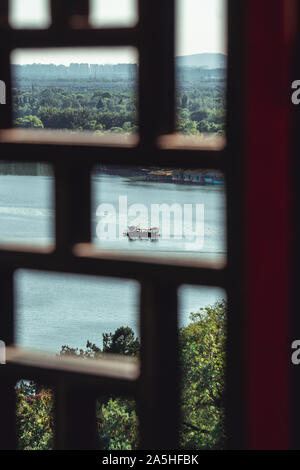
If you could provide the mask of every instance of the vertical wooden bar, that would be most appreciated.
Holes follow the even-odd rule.
[[[177,289],[166,282],[154,284],[145,281],[142,285],[141,300],[141,335],[142,347],[141,358],[142,364],[140,397],[139,402],[139,412],[141,423],[141,449],[158,450],[178,449],[179,419],[179,381],[178,358],[177,317]],[[139,100],[139,129],[142,146],[154,147],[157,136],[166,133],[171,133],[175,128],[175,76],[174,63],[175,49],[174,45],[175,27],[175,0],[167,0],[163,2],[156,0],[149,1],[139,0]]]
[[[67,392],[66,383],[61,380],[56,382],[55,387],[55,445],[54,443],[55,450],[62,450],[67,449],[67,431],[66,414],[65,409],[67,398]]]
[[[53,29],[66,28],[68,27],[69,23],[69,11],[68,6],[70,5],[70,1],[64,2],[57,0],[51,0],[51,7],[52,27]]]
[[[0,71],[0,80],[4,83],[5,93],[5,104],[0,104],[0,127],[2,129],[11,127],[12,123],[12,98],[11,93],[12,85],[11,74],[10,55],[10,51],[7,43],[0,43],[0,62],[1,66]],[[8,0],[4,0],[0,2],[0,28],[4,30],[8,28],[8,10],[9,4]],[[2,102],[2,95],[1,100]]]
[[[175,0],[164,0],[163,2],[159,0],[139,0],[139,70],[139,117],[140,135],[142,144],[148,144],[153,145],[157,136],[173,132],[175,128],[175,77],[174,64],[175,48],[174,44],[175,28]]]
[[[81,15],[79,16],[84,16],[88,17],[89,15],[90,0],[73,0],[72,2],[72,6],[74,14]]]
[[[292,231],[291,235],[292,247],[292,273],[293,277],[292,282],[292,300],[290,331],[290,346],[295,341],[300,339],[300,323],[299,300],[299,272],[300,250],[299,239],[300,241],[300,221],[299,217],[300,209],[300,196],[298,176],[300,168],[299,155],[299,136],[300,114],[300,105],[293,103],[294,99],[290,103],[292,118],[292,139],[291,154],[292,158],[291,165],[292,201]],[[291,433],[291,439],[290,448],[300,450],[300,433],[299,429],[300,411],[300,403],[299,399],[300,393],[300,369],[299,365],[295,364],[290,359],[290,367],[291,391],[290,395],[291,401],[290,413]],[[291,9],[293,6],[294,32],[291,36],[294,41],[291,65],[291,86],[290,90],[291,96],[298,90],[292,87],[292,82],[300,79],[300,12],[299,1],[291,1]],[[293,348],[290,353],[296,352]],[[299,92],[296,96],[298,98]]]
[[[57,29],[75,27],[73,28],[88,27],[89,9],[89,0],[51,0],[51,8],[52,24],[52,28]]]
[[[16,448],[16,428],[15,405],[15,382],[1,377],[1,369],[7,367],[0,364],[0,449],[11,450]],[[14,341],[14,318],[13,301],[14,297],[13,292],[13,270],[0,270],[0,340],[4,342],[6,346],[12,345]],[[5,97],[1,96],[1,102],[4,98],[5,103],[0,105],[0,128],[9,128],[12,124],[11,70],[10,67],[10,51],[6,48],[7,44],[3,43],[0,46],[0,62],[1,66],[0,73],[0,79],[3,83],[2,92],[5,91]],[[8,0],[2,0],[0,7],[0,28],[8,28]]]
[[[0,71],[0,80],[3,82],[1,86],[1,91],[5,90],[5,103],[0,105],[0,129],[10,128],[12,125],[12,97],[11,93],[12,87],[12,82],[10,60],[10,50],[6,49],[5,44],[0,44],[0,62],[1,66]],[[1,100],[2,102],[2,95]],[[1,153],[0,156],[1,159]]]
[[[9,24],[8,21],[9,4],[9,0],[2,0],[0,4],[0,28],[4,28],[3,29],[7,28]]]
[[[0,335],[0,339],[4,341],[7,346],[13,345],[14,341],[14,303],[13,280],[13,270],[5,270],[0,269],[0,322],[1,328]]]
[[[0,449],[5,450],[11,450],[16,448],[16,437],[15,396],[15,382],[1,376],[1,370],[7,366],[5,364],[0,366]],[[6,271],[0,270],[0,340],[4,342],[6,346],[12,345],[14,341],[14,322],[13,301],[14,297],[13,292],[13,271]]]
[[[178,338],[177,323],[177,286],[170,285],[166,280],[155,282],[143,282],[141,294],[141,363],[142,367],[141,376],[141,385],[139,401],[139,411],[141,427],[141,441],[140,446],[142,450],[173,450],[178,449],[179,423],[179,405],[180,401],[179,382]]]
[[[72,387],[71,383],[57,385],[55,394],[56,406],[56,433],[55,437],[56,445],[56,449],[63,450],[95,450],[100,447],[97,440],[96,419],[96,402],[94,394],[87,389],[79,389],[77,385]]]
[[[4,378],[1,374],[1,368],[7,367],[4,365],[0,365],[0,433],[0,450],[15,450],[17,445],[16,440],[16,408],[15,387],[16,383],[10,379]]]
[[[245,366],[245,333],[244,276],[245,248],[243,243],[245,216],[243,195],[244,191],[244,184],[243,180],[244,168],[244,108],[245,79],[244,74],[244,38],[245,16],[245,3],[238,0],[228,0],[228,55],[226,137],[227,141],[226,164],[227,230],[228,257],[227,296],[228,300],[226,376],[226,423],[229,449],[241,449],[246,447],[245,422],[245,409],[246,405],[244,384],[246,375]]]
[[[290,271],[290,220],[289,213],[290,193],[289,166],[289,129],[290,85],[288,69],[289,47],[286,26],[286,9],[290,3],[283,0],[253,0],[247,3],[246,46],[245,51],[246,61],[245,146],[245,212],[247,216],[245,220],[245,292],[247,360],[246,364],[247,418],[247,449],[287,449],[289,444],[289,370],[290,354],[289,331]]]
[[[55,191],[56,213],[56,246],[57,250],[66,251],[70,250],[75,243],[91,241],[91,172],[88,165],[83,167],[73,161],[73,164],[63,163],[55,168]]]

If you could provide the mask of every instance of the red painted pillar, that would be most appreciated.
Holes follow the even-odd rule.
[[[283,0],[252,0],[247,2],[246,31],[246,62],[245,84],[246,88],[245,125],[245,235],[246,259],[245,269],[246,347],[246,353],[247,449],[287,449],[289,444],[288,403],[289,399],[288,376],[290,346],[288,342],[289,325],[290,267],[289,166],[289,155],[290,137],[289,132],[290,92],[289,62],[291,45],[289,34],[290,22],[288,9],[292,2]]]

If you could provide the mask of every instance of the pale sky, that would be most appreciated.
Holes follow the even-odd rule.
[[[177,55],[186,55],[206,52],[213,53],[226,52],[225,35],[225,10],[226,0],[177,0]],[[52,50],[31,50],[15,51],[12,55],[12,62],[21,64],[30,63],[51,63],[68,65],[72,62],[99,63],[131,63],[137,61],[137,56],[134,49],[130,48],[80,49],[75,50],[61,49]],[[136,23],[137,17],[136,0],[91,0],[91,21],[94,26],[130,26]],[[10,21],[13,27],[17,28],[30,27],[49,27],[49,0],[10,0]]]

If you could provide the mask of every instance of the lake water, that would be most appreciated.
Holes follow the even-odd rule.
[[[93,178],[93,226],[95,243],[100,243],[103,249],[127,251],[142,253],[190,257],[202,257],[214,259],[225,255],[225,199],[222,188],[178,185],[166,183],[148,183],[125,177],[105,175],[98,175]],[[88,339],[101,346],[102,333],[115,331],[119,326],[131,326],[138,335],[139,284],[135,281],[19,270],[15,274],[16,310],[16,343],[25,347],[56,352],[65,344],[75,347],[84,347]],[[203,205],[204,211],[204,239],[200,241],[185,235],[177,240],[173,235],[168,239],[161,239],[157,242],[145,241],[129,242],[126,237],[101,241],[97,239],[96,227],[101,219],[96,211],[100,203],[111,204],[115,209],[117,234],[120,225],[124,224],[124,213],[119,208],[119,196],[127,197],[128,206],[132,208],[133,204],[142,203],[150,211],[153,204],[177,204],[184,208],[184,204]],[[0,241],[17,243],[42,244],[53,242],[54,222],[53,189],[53,179],[49,177],[35,176],[0,176]],[[188,324],[189,314],[224,297],[222,289],[184,286],[179,289],[179,311],[181,324]],[[196,225],[194,210],[191,224]],[[142,222],[146,223],[145,214],[142,214]]]

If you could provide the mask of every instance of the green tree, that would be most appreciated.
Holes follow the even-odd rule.
[[[97,400],[96,407],[96,414],[99,438],[99,445],[102,449],[111,450],[131,450],[136,448],[138,444],[138,419],[134,400],[126,398],[111,396],[103,396]],[[104,353],[113,354],[118,354],[130,356],[136,356],[139,354],[140,344],[132,329],[128,327],[120,327],[113,333],[103,334],[103,349],[88,341],[85,350],[71,348],[67,346],[63,346],[60,353],[62,355],[75,356],[85,358],[100,358]]]
[[[132,329],[128,327],[120,327],[112,334],[103,334],[103,352],[105,353],[126,355],[133,356],[139,356],[140,346],[139,338],[135,337],[134,333]]]
[[[16,419],[17,435],[18,449],[23,450],[48,450],[53,448],[54,411],[54,403],[52,390],[46,389],[37,390],[37,386],[33,383],[20,382],[16,388]]]
[[[199,110],[201,111],[196,111],[192,113],[191,114],[191,120],[194,121],[201,121],[205,119],[207,119],[208,115],[208,111],[206,110]]]
[[[181,104],[182,108],[186,108],[188,103],[188,98],[186,94],[182,96],[182,100]]]
[[[60,353],[63,356],[74,356],[86,358],[98,358],[105,354],[117,354],[131,356],[139,356],[140,344],[139,339],[135,335],[133,330],[128,327],[120,327],[113,333],[103,333],[102,338],[103,345],[102,349],[95,344],[87,340],[86,349],[72,348],[66,345],[62,346]]]
[[[15,119],[14,123],[16,127],[29,128],[44,128],[44,126],[41,120],[36,116],[29,115],[22,118],[19,118]]]
[[[190,315],[191,322],[188,326],[181,328],[179,336],[180,342],[180,351],[182,374],[182,408],[181,448],[189,449],[223,448],[225,443],[224,416],[224,394],[226,323],[227,308],[224,300],[208,307],[202,308],[196,313]]]
[[[210,449],[221,449],[225,447],[226,436],[224,427],[225,353],[227,306],[223,300],[204,308],[200,308],[198,312],[190,314],[190,323],[179,330],[180,357],[182,378],[181,385],[181,417],[180,448],[193,450]],[[53,396],[51,391],[32,383],[28,384],[23,382],[17,386],[17,421],[19,449],[47,449],[53,446]],[[96,406],[96,417],[98,425],[99,445],[102,449],[113,450],[126,450],[135,449],[138,445],[138,418],[134,400],[117,396],[107,395],[98,398]],[[136,357],[140,355],[140,342],[130,327],[120,327],[114,333],[102,334],[103,343],[102,348],[87,340],[86,349],[71,348],[67,346],[62,347],[60,354],[85,358],[100,358],[104,353],[119,354]]]
[[[135,402],[132,400],[116,397],[118,398],[108,398],[106,402],[98,401],[96,410],[96,414],[99,432],[99,438],[102,449],[111,450],[135,450],[138,446],[139,433],[138,430],[138,418],[136,412]]]

